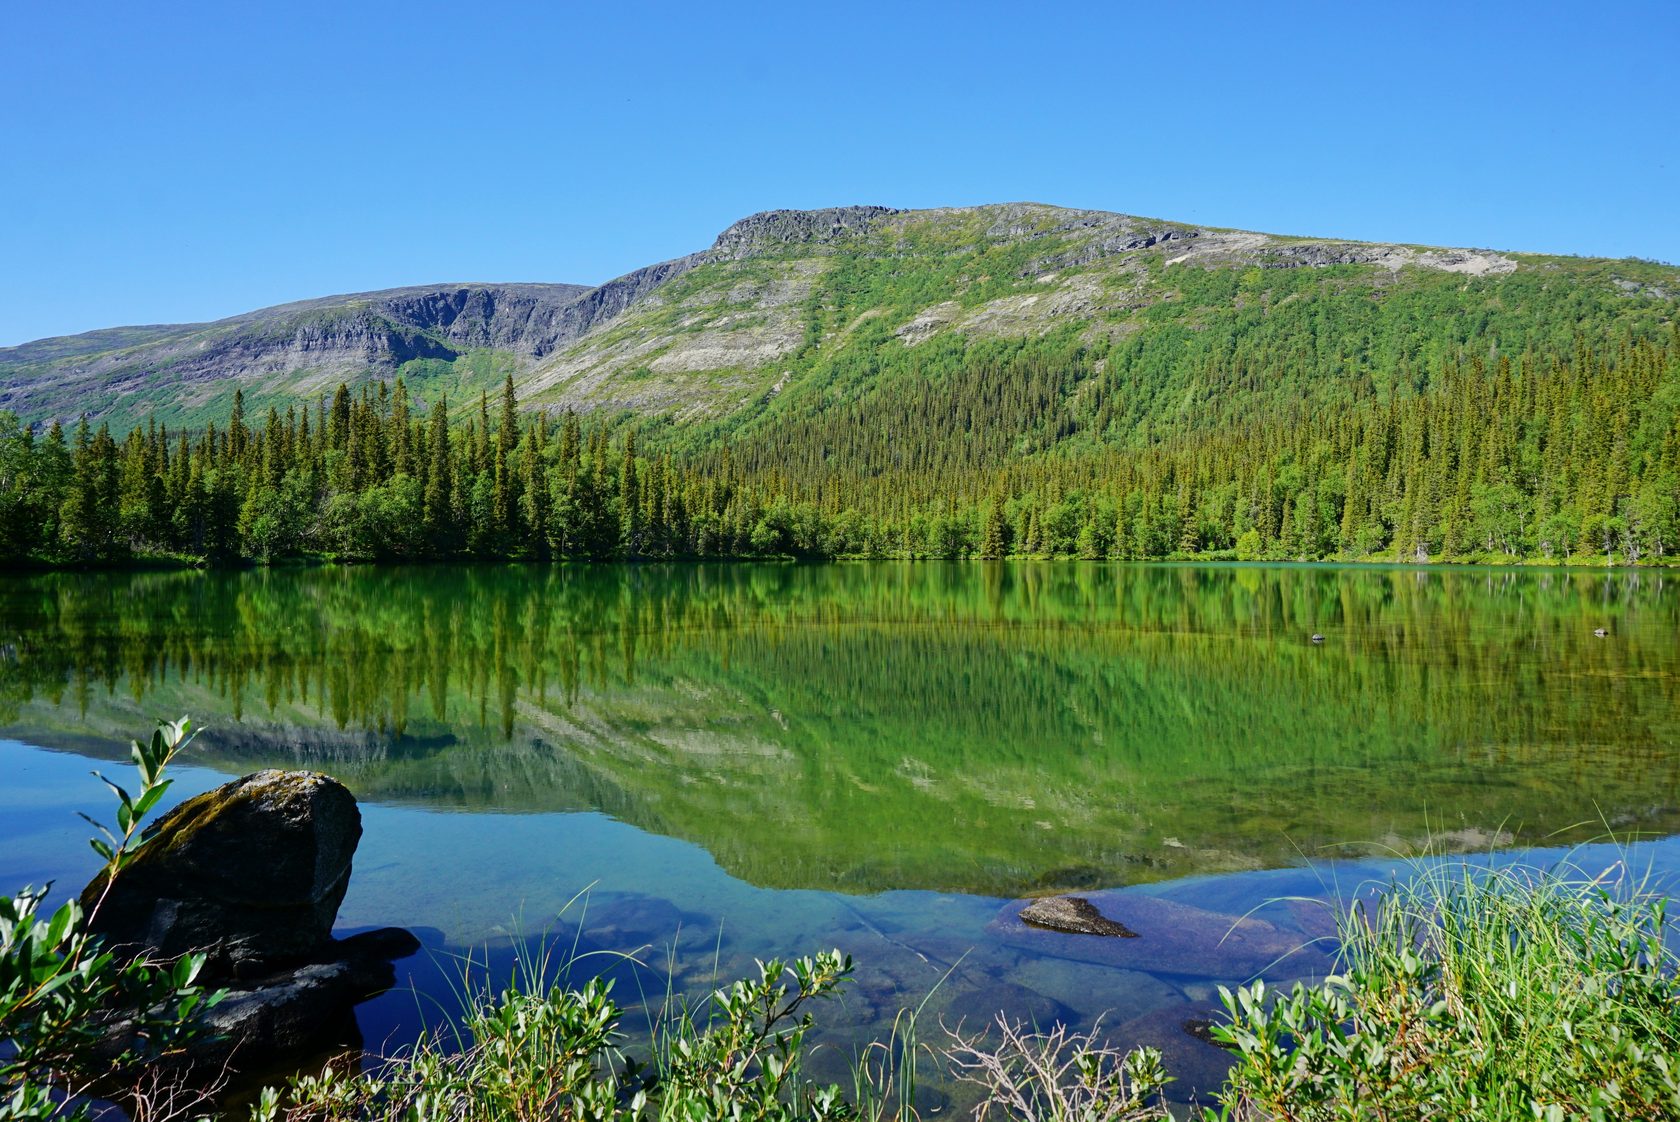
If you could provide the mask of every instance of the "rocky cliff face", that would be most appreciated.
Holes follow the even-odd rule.
[[[588,327],[566,311],[578,298],[598,290],[563,284],[423,286],[318,299],[264,309],[212,323],[109,330],[0,349],[0,406],[31,420],[68,420],[84,409],[96,416],[122,412],[128,400],[167,397],[174,404],[218,401],[240,385],[249,393],[269,389],[305,397],[330,390],[338,381],[391,372],[412,359],[452,360],[470,351],[492,348],[530,361]]]
[[[410,324],[441,338],[448,348],[458,353],[471,349],[492,348],[530,356],[542,354],[564,333],[568,308],[592,290],[580,285],[497,285],[397,291],[370,303],[373,314],[395,323]]]
[[[706,254],[692,254],[687,256],[645,267],[585,292],[561,312],[546,343],[533,353],[540,355],[548,354],[562,344],[581,337],[597,326],[614,318],[651,292],[706,260]]]
[[[775,210],[758,213],[738,221],[720,234],[705,257],[714,261],[739,260],[774,249],[780,251],[792,246],[829,245],[871,230],[879,219],[903,212],[893,208],[878,206],[849,206],[805,211],[793,210]]]
[[[612,321],[673,280],[701,265],[738,261],[791,248],[828,246],[869,229],[874,220],[900,212],[886,207],[860,206],[811,211],[772,211],[747,217],[724,231],[710,249],[645,267],[595,287],[561,284],[517,284],[420,286],[296,302],[209,323],[109,329],[0,349],[0,406],[33,421],[69,421],[82,412],[123,423],[161,398],[190,420],[194,409],[223,410],[235,386],[262,397],[264,390],[305,398],[332,391],[338,382],[388,376],[412,359],[453,360],[471,351],[490,350],[515,358],[517,367],[532,367]]]

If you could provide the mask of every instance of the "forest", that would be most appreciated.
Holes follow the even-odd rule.
[[[1189,559],[1666,563],[1680,537],[1680,329],[1595,346],[1532,347],[1518,354],[1455,354],[1337,395],[1284,394],[1275,368],[1225,370],[1220,400],[1260,386],[1244,407],[1146,411],[1126,427],[1117,423],[1140,382],[1117,347],[1100,356],[1067,335],[922,352],[914,361],[939,368],[876,374],[867,402],[835,400],[722,432],[679,428],[666,419],[522,410],[510,376],[498,399],[422,402],[400,376],[250,419],[238,395],[224,423],[173,431],[154,420],[120,434],[87,421],[40,430],[0,413],[0,560],[9,565],[86,566],[132,563],[270,563],[288,560],[633,560],[770,557]]]

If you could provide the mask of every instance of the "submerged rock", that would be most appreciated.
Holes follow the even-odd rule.
[[[1075,1014],[1077,1020],[1089,1022],[1101,1018],[1110,1024],[1134,1018],[1154,1009],[1183,1004],[1188,1000],[1186,992],[1164,979],[1147,972],[1106,967],[1049,956],[1028,956],[1004,973],[1010,980],[1059,1002]]]
[[[951,1027],[962,1027],[971,1031],[984,1030],[1000,1017],[1011,1023],[1043,1031],[1071,1019],[1070,1011],[1054,999],[1027,987],[999,979],[991,978],[966,986],[953,996],[945,1010],[945,1016]]]
[[[646,894],[623,893],[594,895],[586,901],[577,920],[580,929],[593,943],[621,952],[632,953],[641,948],[663,946],[677,937],[686,927],[699,927],[704,934],[704,924],[694,922],[669,900]]]
[[[1259,975],[1278,978],[1326,972],[1330,961],[1318,944],[1301,932],[1284,930],[1263,919],[1218,913],[1145,894],[1122,890],[1078,898],[1102,920],[1126,931],[1131,938],[1084,938],[1084,932],[1035,924],[1026,914],[1040,901],[1017,901],[1007,905],[987,927],[988,934],[1001,941],[1045,955],[1153,973],[1239,980]]]
[[[208,984],[251,978],[312,960],[331,943],[331,928],[348,885],[352,858],[362,832],[355,797],[338,781],[320,773],[270,770],[253,774],[186,801],[147,830],[148,842],[109,888],[102,874],[85,888],[80,899],[92,918],[91,930],[115,948],[144,949],[166,959],[198,950],[207,956],[203,978]]]
[[[355,1047],[359,1042],[352,1010],[356,1002],[385,991],[395,980],[390,963],[340,961],[307,965],[246,989],[227,989],[222,1001],[205,1013],[204,1022],[221,1046],[194,1044],[194,1059],[199,1063],[237,1056],[241,1062],[319,1049],[324,1043]]]
[[[1085,898],[1076,896],[1060,896],[1036,900],[1020,910],[1019,918],[1028,925],[1060,932],[1108,937],[1136,938],[1138,934],[1124,925],[1106,917]]]
[[[1171,1101],[1210,1103],[1222,1086],[1235,1060],[1233,1053],[1212,1042],[1212,1024],[1224,1022],[1224,1012],[1216,1005],[1188,1003],[1158,1009],[1120,1025],[1114,1033],[1117,1043],[1128,1049],[1144,1046],[1156,1048],[1161,1052],[1165,1068],[1175,1079],[1165,1090]]]

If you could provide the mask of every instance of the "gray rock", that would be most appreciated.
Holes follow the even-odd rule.
[[[1122,924],[1103,916],[1086,898],[1075,896],[1060,896],[1036,900],[1020,910],[1019,917],[1022,922],[1035,927],[1072,934],[1083,934],[1106,937],[1136,938],[1138,934]]]
[[[1036,901],[1017,901],[1005,907],[986,929],[988,934],[1001,941],[1040,954],[1140,971],[1240,981],[1253,977],[1288,978],[1326,972],[1329,960],[1321,945],[1301,932],[1286,930],[1260,918],[1231,916],[1132,891],[1094,892],[1086,903],[1100,915],[1136,934],[1134,938],[1095,938],[1027,923],[1022,913]]]
[[[319,1050],[326,1037],[347,1038],[346,1028],[353,1030],[354,1020],[350,1012],[357,1001],[387,990],[395,979],[391,966],[365,960],[310,964],[246,989],[229,989],[221,1002],[206,1012],[203,1024],[221,1040],[215,1051],[244,1062],[265,1063],[277,1057]],[[195,1060],[203,1063],[210,1056],[203,1044],[194,1044]]]
[[[1232,1053],[1210,1042],[1209,1031],[1212,1024],[1223,1019],[1223,1012],[1215,1005],[1188,1003],[1158,1009],[1120,1025],[1114,1032],[1115,1042],[1125,1048],[1154,1047],[1162,1053],[1164,1067],[1175,1080],[1167,1086],[1167,1096],[1175,1101],[1209,1103],[1222,1086],[1235,1059]]]
[[[968,986],[956,993],[946,1007],[945,1020],[950,1027],[961,1025],[969,1031],[978,1031],[993,1023],[1001,1016],[1013,1023],[1045,1031],[1071,1019],[1069,1010],[1052,998],[1021,985],[996,979],[987,979],[976,985]]]
[[[379,928],[334,941],[330,931],[346,889],[362,825],[354,797],[337,781],[315,772],[262,771],[182,803],[148,831],[149,841],[107,891],[103,876],[88,885],[81,899],[90,912],[98,905],[91,927],[116,949],[165,959],[196,951],[207,954],[204,984],[227,988],[223,1000],[204,1013],[209,1036],[194,1042],[190,1055],[173,1060],[183,1081],[213,1070],[259,1071],[282,1060],[360,1044],[352,1010],[356,1003],[390,988],[396,977],[391,961],[415,953],[420,945],[414,934],[399,928]],[[113,1024],[110,1039],[119,1045],[133,1029]]]
[[[868,230],[876,220],[899,213],[898,209],[882,206],[846,206],[811,210],[775,210],[758,213],[738,221],[720,234],[707,256],[713,260],[738,260],[790,245],[827,245],[855,236]]]
[[[1186,1003],[1187,993],[1169,982],[1146,972],[1098,966],[1094,964],[1046,956],[1028,958],[1009,969],[1005,975],[1012,981],[1057,1001],[1088,1022],[1100,1018],[1109,1025],[1132,1019],[1157,1008]]]
[[[585,334],[596,325],[611,319],[656,289],[709,260],[707,253],[695,253],[638,269],[585,292],[556,310],[546,337],[534,340],[530,350],[534,357],[544,357]]]
[[[361,834],[360,814],[353,795],[337,781],[318,773],[269,770],[247,776],[181,804],[147,831],[149,841],[107,891],[103,875],[84,888],[81,901],[92,917],[91,929],[113,947],[170,959],[196,950],[208,956],[203,978],[210,984],[260,976],[317,959],[331,944],[332,925],[347,888],[353,855]]]
[[[342,939],[334,940],[323,957],[323,961],[342,961],[371,960],[387,962],[411,956],[421,948],[420,940],[408,929],[393,927],[384,927],[355,934]]]

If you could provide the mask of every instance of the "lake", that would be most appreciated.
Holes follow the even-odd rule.
[[[453,1012],[463,954],[501,969],[538,940],[616,976],[618,997],[639,1007],[740,974],[757,958],[840,946],[860,964],[847,999],[821,1012],[830,1074],[907,1005],[972,1028],[995,1014],[1102,1026],[1118,1041],[1162,1045],[1185,1093],[1216,1080],[1225,1055],[1182,1031],[1211,1008],[1218,984],[1312,976],[1325,969],[1326,911],[1305,902],[1394,876],[1413,855],[1523,856],[1603,867],[1623,856],[1665,878],[1680,868],[1680,602],[1673,581],[1658,572],[934,562],[779,565],[355,568],[9,576],[0,594],[0,883],[80,885],[95,863],[75,810],[107,811],[90,767],[107,766],[159,717],[189,714],[204,727],[173,794],[184,796],[262,767],[309,767],[339,776],[362,800],[365,832],[340,927],[411,926],[428,952],[400,965],[404,985],[359,1010],[370,1047],[397,1045]],[[1172,929],[1158,939],[1026,938],[998,917],[1014,899],[1071,890]],[[1266,926],[1262,952],[1220,939],[1245,914]]]

